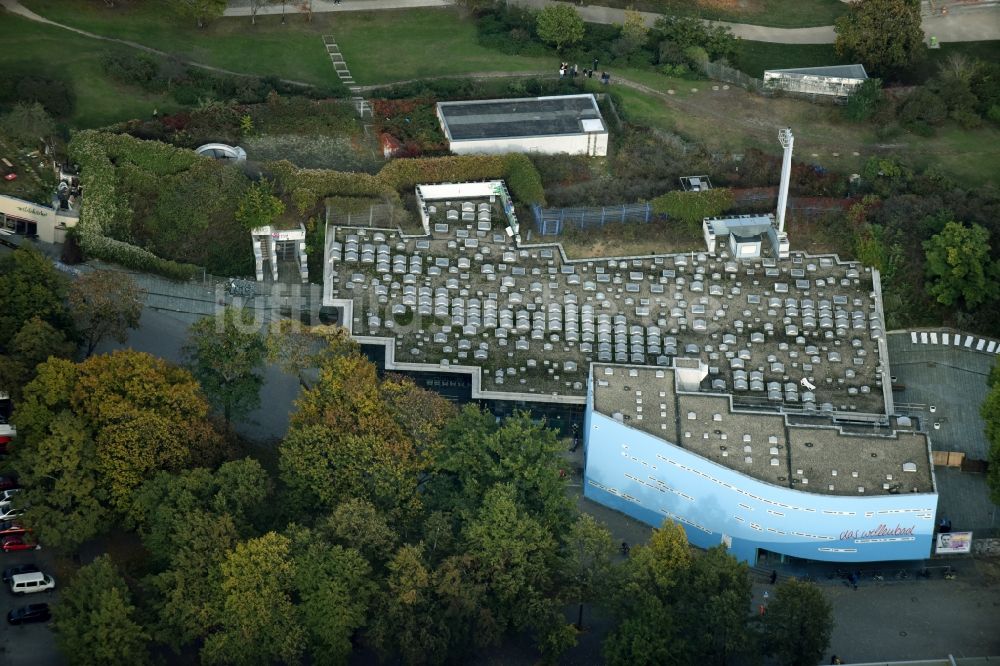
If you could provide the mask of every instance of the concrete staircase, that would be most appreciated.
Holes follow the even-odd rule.
[[[352,95],[351,99],[360,117],[364,119],[366,112],[370,118],[372,114],[371,107],[361,94],[361,90],[354,80],[338,45],[332,35],[324,35],[323,39],[325,47],[335,71],[341,82],[345,84]]]

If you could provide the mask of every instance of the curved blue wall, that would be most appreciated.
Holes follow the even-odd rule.
[[[931,493],[848,497],[803,492],[766,483],[705,459],[685,449],[628,426],[593,410],[589,403],[585,422],[586,450],[585,496],[659,528],[666,518],[683,524],[690,542],[705,549],[731,539],[730,552],[738,558],[754,564],[758,548],[802,558],[847,562],[922,559],[930,556],[938,495]]]

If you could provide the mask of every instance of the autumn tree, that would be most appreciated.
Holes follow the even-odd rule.
[[[773,598],[764,617],[764,638],[767,652],[775,657],[780,664],[787,666],[812,666],[820,661],[829,645],[833,626],[832,607],[820,589],[814,584],[791,579],[777,585]]]
[[[957,222],[948,222],[940,232],[923,243],[926,260],[926,270],[931,282],[927,291],[939,303],[950,306],[955,305],[960,301],[970,310],[995,297],[997,282],[997,265],[990,260],[989,231],[978,225],[966,226]]]
[[[296,663],[304,652],[305,633],[291,598],[294,578],[294,569],[290,555],[290,542],[287,537],[270,532],[260,537],[238,543],[222,563],[220,581],[222,600],[212,624],[218,628],[205,639],[201,652],[202,663],[246,665],[277,662]]]
[[[35,367],[52,357],[67,359],[72,357],[77,347],[76,343],[68,339],[64,331],[56,328],[46,321],[36,316],[25,322],[10,343],[8,355],[0,354],[0,391],[8,394],[16,400],[20,398],[22,388],[35,377]]]
[[[349,498],[365,499],[380,509],[399,516],[400,512],[409,513],[419,500],[416,494],[419,471],[424,465],[413,440],[382,396],[375,368],[367,359],[357,354],[332,358],[321,368],[318,381],[312,388],[303,392],[297,404],[298,410],[292,415],[290,431],[280,446],[279,470],[297,506],[318,506],[330,508]],[[429,394],[427,400],[441,399]]]
[[[239,203],[235,216],[237,221],[250,229],[262,227],[269,225],[285,211],[284,203],[274,194],[273,184],[267,180],[261,180],[252,184],[245,191]]]
[[[71,665],[101,664],[126,666],[141,665],[151,662],[147,647],[149,636],[138,621],[136,608],[132,603],[129,588],[108,555],[102,555],[78,571],[70,583],[61,593],[59,601],[54,607],[53,618],[56,642],[62,654]]]
[[[69,288],[68,299],[71,314],[84,343],[86,356],[90,356],[101,341],[110,338],[121,344],[127,342],[129,329],[137,329],[141,317],[145,291],[128,275],[117,271],[97,270],[86,274],[74,281]]]
[[[538,12],[536,20],[536,28],[539,38],[555,47],[558,52],[566,46],[571,46],[581,41],[585,33],[585,24],[576,9],[569,5],[563,4],[546,6]]]
[[[201,463],[215,463],[224,452],[221,440],[206,419],[208,406],[191,374],[149,355],[128,350],[91,358],[79,364],[53,358],[38,366],[36,378],[26,386],[15,413],[22,445],[16,449],[13,465],[22,477],[31,481],[25,520],[49,536],[47,541],[69,551],[110,523],[102,517],[125,515],[131,507],[133,490],[161,470],[179,470]]]
[[[260,400],[259,394],[263,381],[261,372],[266,354],[264,338],[255,325],[253,311],[226,307],[218,316],[202,318],[190,326],[188,341],[183,350],[188,360],[188,367],[199,382],[206,395],[216,408],[221,410],[227,424],[234,418],[240,418],[259,406]]]
[[[389,524],[385,516],[372,504],[365,500],[352,498],[338,505],[325,521],[320,524],[319,531],[330,541],[358,551],[371,563],[382,563],[394,553],[400,540],[398,533]]]
[[[896,73],[923,58],[925,48],[923,43],[924,35],[921,25],[920,2],[913,0],[860,0],[849,5],[847,14],[837,19],[835,27],[836,34],[835,47],[839,56],[862,62],[870,73],[876,73],[883,76]]]

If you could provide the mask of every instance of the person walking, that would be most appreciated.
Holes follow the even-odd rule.
[[[778,575],[776,571],[777,570],[772,570],[770,577],[770,583],[772,586],[775,585]]]

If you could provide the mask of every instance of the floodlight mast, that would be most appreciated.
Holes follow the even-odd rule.
[[[791,128],[781,128],[778,133],[779,142],[783,148],[783,160],[776,215],[778,224],[778,229],[779,233],[784,232],[785,219],[791,167],[791,162],[794,140],[793,134]]]

